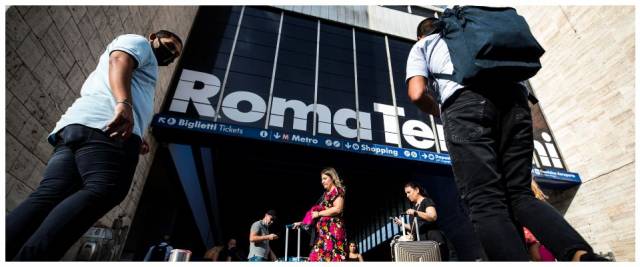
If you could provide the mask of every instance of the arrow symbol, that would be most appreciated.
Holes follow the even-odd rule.
[[[351,148],[351,144],[350,143],[346,143],[345,146],[348,150],[349,149]]]
[[[280,134],[276,132],[275,134],[274,132],[274,136],[277,140],[278,139],[282,136]]]

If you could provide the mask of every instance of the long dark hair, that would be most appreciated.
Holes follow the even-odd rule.
[[[403,188],[410,187],[413,189],[418,191],[418,194],[424,197],[428,197],[428,195],[425,190],[422,186],[414,182],[407,182]]]
[[[352,244],[356,245],[355,246],[355,251],[354,253],[358,254],[360,253],[359,250],[358,244],[354,241],[352,241],[348,243],[350,248],[351,243]],[[349,249],[349,252],[351,252],[349,247],[348,251]]]

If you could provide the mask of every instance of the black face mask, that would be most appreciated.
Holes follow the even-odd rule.
[[[153,51],[156,58],[159,66],[166,66],[173,62],[174,58],[175,60],[175,55],[167,48],[158,36],[158,41],[160,45],[156,48],[152,46],[153,47]]]

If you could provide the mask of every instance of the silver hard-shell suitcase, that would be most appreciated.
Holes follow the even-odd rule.
[[[394,237],[390,244],[393,261],[400,262],[429,261],[441,261],[440,249],[438,243],[430,240],[420,241],[419,231],[417,226],[417,222],[414,218],[414,224],[416,224],[416,231],[417,241],[399,241],[399,236]],[[405,229],[403,224],[402,229],[403,236],[406,234]],[[404,224],[404,215],[402,218]]]

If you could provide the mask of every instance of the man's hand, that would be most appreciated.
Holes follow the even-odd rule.
[[[268,240],[274,240],[278,239],[278,236],[275,234],[270,234],[266,236]]]
[[[107,125],[105,130],[110,137],[125,140],[129,138],[132,132],[134,124],[133,113],[132,107],[125,103],[117,103],[114,110],[114,115],[111,121]]]

